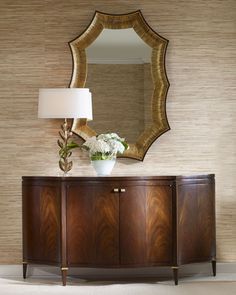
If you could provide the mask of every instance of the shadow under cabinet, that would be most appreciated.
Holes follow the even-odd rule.
[[[60,266],[62,274],[62,284],[66,285],[67,270],[71,267],[120,268],[160,266],[170,266],[173,270],[174,282],[178,285],[178,268],[184,264],[198,262],[212,262],[213,274],[216,274],[215,206],[215,190],[214,175],[202,175],[198,176],[112,177],[23,177],[22,191],[23,195],[23,275],[26,279],[27,264],[46,264]]]

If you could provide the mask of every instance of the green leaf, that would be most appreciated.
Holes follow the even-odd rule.
[[[90,156],[90,158],[92,161],[99,160],[106,160],[114,158],[112,157],[114,156],[109,153],[106,153],[104,154],[100,152],[98,152]]]
[[[126,151],[129,147],[129,146],[125,141],[120,142],[122,143]]]
[[[67,144],[67,148],[68,150],[80,147],[81,146],[76,143],[72,141],[71,142]]]
[[[64,154],[65,153],[64,148],[63,148],[59,150],[59,154],[60,156]]]
[[[82,144],[81,149],[83,149],[87,151],[89,151],[89,148],[87,146],[83,145]]]

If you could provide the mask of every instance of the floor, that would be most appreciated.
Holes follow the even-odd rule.
[[[152,295],[156,294],[161,295],[179,295],[200,295],[204,294],[211,295],[211,294],[218,295],[236,295],[236,280],[235,275],[229,274],[221,274],[216,277],[196,276],[192,277],[180,278],[178,287],[174,285],[172,280],[153,281],[147,280],[137,280],[127,282],[117,281],[92,281],[80,280],[76,278],[68,278],[68,283],[66,287],[61,286],[61,282],[59,277],[46,277],[48,278],[31,277],[24,280],[17,277],[0,278],[0,294],[3,295],[14,294],[47,295],[63,295],[71,294],[88,295],[121,295]]]

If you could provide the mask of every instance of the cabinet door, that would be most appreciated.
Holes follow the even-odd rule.
[[[125,192],[120,194],[120,260],[122,265],[149,265],[162,264],[170,265],[172,262],[173,245],[172,244],[172,188],[168,185],[137,185],[139,184],[125,187]]]
[[[144,265],[146,262],[146,190],[145,186],[131,185],[133,186],[126,186],[120,185],[126,191],[120,193],[120,263],[124,265]]]
[[[119,261],[119,194],[112,192],[115,185],[109,184],[105,184],[83,183],[85,184],[73,185],[68,186],[67,191],[67,242],[68,264],[71,265],[77,265],[106,266],[118,265]]]
[[[205,182],[197,184],[194,183],[178,185],[178,255],[179,263],[185,263],[205,261],[215,258],[215,234],[214,191],[214,184]]]
[[[56,186],[38,185],[32,185],[23,185],[23,259],[26,261],[32,261],[46,263],[60,263],[60,191]]]
[[[173,232],[172,223],[172,188],[168,185],[159,185],[155,186],[148,186],[146,194],[146,226],[147,248],[147,260],[149,264],[153,264],[170,265],[173,259],[173,249],[172,230]]]

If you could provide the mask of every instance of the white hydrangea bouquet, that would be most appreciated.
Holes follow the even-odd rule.
[[[82,146],[85,150],[89,151],[89,154],[91,161],[106,160],[111,160],[115,158],[116,158],[117,154],[123,154],[125,150],[129,147],[124,138],[119,137],[116,133],[105,133],[107,134],[102,134],[88,138]]]

